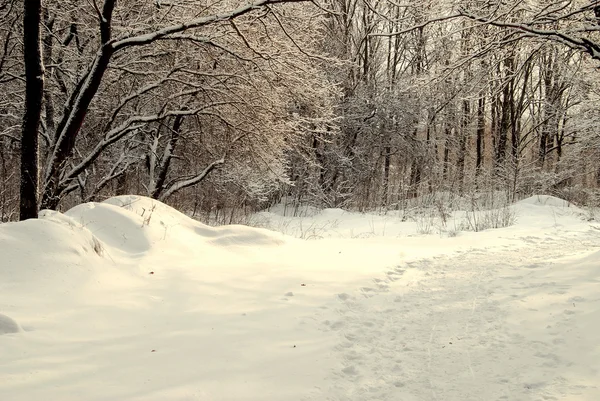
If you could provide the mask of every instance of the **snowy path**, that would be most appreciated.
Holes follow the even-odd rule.
[[[556,262],[557,258],[579,254],[598,246],[600,235],[585,238],[529,239],[530,244],[523,249],[475,250],[455,256],[446,256],[404,265],[389,271],[384,279],[377,279],[362,289],[359,296],[339,295],[338,321],[325,321],[325,328],[339,331],[340,341],[334,351],[342,365],[333,374],[333,400],[591,400],[600,399],[600,367],[597,330],[586,330],[586,324],[598,325],[599,315],[588,316],[591,301],[596,303],[594,310],[598,310],[600,287],[583,294],[568,282],[552,277],[570,269]]]

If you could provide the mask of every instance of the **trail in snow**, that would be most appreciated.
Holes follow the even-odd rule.
[[[324,321],[324,329],[338,331],[340,340],[334,351],[342,365],[332,373],[331,400],[457,400],[600,400],[600,361],[584,355],[598,348],[598,330],[586,330],[586,325],[594,324],[598,329],[599,277],[591,278],[598,288],[580,293],[576,283],[558,281],[556,275],[578,267],[556,260],[597,247],[600,235],[592,235],[585,238],[528,239],[532,243],[527,248],[496,250],[476,249],[451,257],[446,256],[409,263],[388,271],[385,279],[375,279],[355,296],[339,295],[338,321]]]

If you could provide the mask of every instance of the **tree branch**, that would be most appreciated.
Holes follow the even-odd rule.
[[[299,2],[304,2],[309,0],[259,0],[259,1],[245,5],[227,13],[216,14],[211,16],[201,17],[188,22],[170,26],[154,32],[134,36],[116,41],[113,45],[114,52],[117,52],[128,47],[141,46],[149,44],[155,41],[166,37],[170,35],[183,32],[191,29],[198,28],[217,22],[230,20],[255,10],[259,9],[263,6],[271,4]]]

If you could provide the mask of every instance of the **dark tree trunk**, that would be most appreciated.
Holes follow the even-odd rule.
[[[527,86],[532,70],[532,60],[531,57],[527,60],[523,70],[523,86],[517,102],[513,102],[511,109],[512,116],[511,117],[511,154],[515,165],[519,165],[519,160],[521,149],[521,119],[526,107]]]
[[[54,19],[50,17],[46,8],[43,12],[43,16],[46,33],[43,39],[43,60],[44,66],[48,66],[52,64],[54,31],[53,33]],[[47,90],[44,93],[44,104],[46,129],[46,133],[48,138],[54,135],[56,127],[55,126],[55,113],[53,100],[51,91]],[[46,79],[49,80],[52,75],[52,66],[45,71]]]
[[[501,168],[506,160],[506,151],[508,140],[508,133],[510,129],[510,109],[512,102],[512,95],[510,85],[506,85],[503,91],[503,98],[501,106],[501,112],[498,130],[498,140],[496,146],[496,168]]]
[[[38,195],[39,173],[38,159],[39,155],[38,128],[40,122],[44,84],[44,73],[40,37],[41,7],[41,0],[26,0],[24,4],[24,31],[23,38],[26,86],[25,109],[22,128],[21,149],[20,213],[20,220],[38,217]]]
[[[389,114],[381,124],[380,133],[382,139],[383,159],[383,177],[382,200],[382,205],[387,207],[388,203],[389,193],[390,169],[391,163],[391,134],[388,130],[385,121],[387,119],[389,119]],[[390,129],[395,131],[395,127],[391,126]]]
[[[445,184],[448,180],[449,170],[450,146],[450,140],[451,130],[447,125],[444,130],[445,134],[443,153],[443,172],[442,177]]]
[[[412,193],[412,198],[418,197],[418,191],[421,181],[421,155],[417,153],[420,150],[416,149],[417,151],[414,157],[411,168],[410,184],[410,188]],[[413,131],[413,135],[416,144],[417,134],[417,128]]]
[[[171,136],[166,146],[168,147],[168,152],[164,156],[160,164],[154,191],[151,195],[153,199],[158,199],[162,193],[166,188],[166,180],[174,153],[181,134],[181,128],[184,116],[179,115],[175,117],[171,131]]]
[[[502,98],[497,122],[498,126],[497,139],[495,153],[495,162],[496,172],[499,173],[504,165],[506,160],[509,131],[510,133],[513,121],[512,118],[514,114],[514,103],[515,79],[514,75],[515,63],[514,56],[510,55],[503,61],[504,71],[504,75],[506,79],[502,93]]]
[[[318,137],[315,135],[313,139],[312,147],[315,153],[315,157],[318,165],[319,171],[319,177],[318,182],[320,187],[324,194],[326,194],[326,176],[327,170],[325,166],[326,162],[324,151],[321,147],[321,145]]]
[[[118,196],[124,195],[128,194],[128,184],[127,186],[128,175],[127,171],[126,171],[117,178],[116,182],[115,195]]]
[[[539,167],[543,168],[544,167],[546,155],[548,144],[547,145],[548,140],[547,123],[544,123],[541,133],[540,138],[538,150],[538,163]]]
[[[470,118],[471,110],[470,104],[468,100],[463,100],[463,112],[461,124],[461,130],[459,140],[459,145],[457,161],[457,177],[459,189],[459,193],[462,195],[464,185],[465,165],[466,150],[467,134],[468,126]]]
[[[389,193],[390,170],[391,160],[391,147],[388,143],[384,148],[385,155],[384,156],[384,166],[383,189],[383,197],[382,195],[383,206],[388,207]]]
[[[565,87],[560,85],[557,81],[557,55],[554,53],[548,53],[544,61],[545,62],[543,74],[543,86],[544,90],[543,109],[543,115],[544,119],[541,128],[538,152],[538,166],[543,169],[548,160],[547,160],[552,147],[552,143],[554,136],[558,134],[558,117],[561,99]]]
[[[477,121],[476,154],[476,173],[478,174],[481,170],[483,166],[484,159],[483,152],[484,139],[485,131],[485,98],[483,95],[478,101],[478,106],[477,115],[478,119]]]
[[[555,137],[555,147],[557,155],[556,156],[556,161],[557,163],[561,160],[563,151],[563,139],[562,135],[557,134]]]

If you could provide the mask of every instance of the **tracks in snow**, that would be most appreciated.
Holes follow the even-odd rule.
[[[567,370],[578,362],[569,359],[570,345],[560,339],[566,328],[582,309],[564,309],[568,301],[582,299],[569,284],[546,280],[544,270],[552,266],[557,258],[592,250],[600,243],[598,233],[591,231],[589,237],[529,238],[525,248],[493,250],[476,249],[454,256],[448,256],[408,263],[388,271],[385,277],[376,279],[354,295],[338,294],[339,306],[336,319],[323,321],[323,329],[337,332],[340,341],[333,351],[341,365],[332,372],[332,387],[325,391],[329,400],[343,401],[394,400],[402,401],[419,400],[556,400],[569,399],[586,400],[590,393],[600,400],[600,388],[578,382],[569,377]],[[557,305],[549,314],[528,306],[529,299],[536,294],[547,297]],[[538,317],[540,322],[519,322],[524,315]]]

